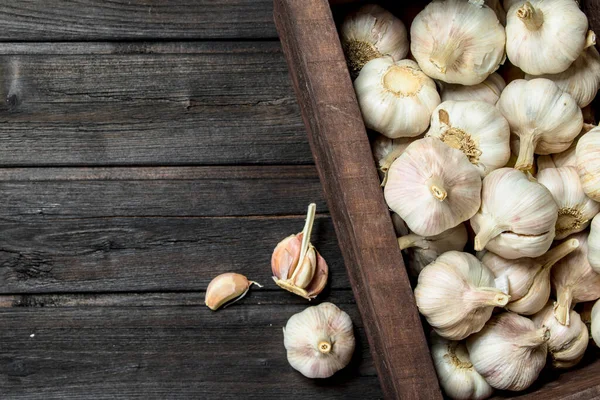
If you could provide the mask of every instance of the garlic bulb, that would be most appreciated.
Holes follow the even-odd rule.
[[[588,261],[593,270],[600,275],[600,218],[599,214],[592,219],[590,232],[588,238]]]
[[[414,141],[390,167],[384,193],[388,206],[404,220],[411,231],[423,236],[431,236],[438,235],[468,219],[476,213],[480,203],[481,179],[477,171],[462,152],[446,145],[436,138],[430,137]]]
[[[245,296],[252,284],[262,287],[261,285],[256,282],[248,280],[245,276],[237,273],[223,273],[214,278],[209,284],[206,291],[205,300],[205,305],[214,311],[221,307],[225,307],[236,302]]]
[[[583,118],[581,110],[570,95],[561,91],[555,83],[547,79],[539,78],[528,81],[524,80],[516,80],[507,85],[500,97],[497,106],[509,123],[511,132],[519,136],[520,140],[519,156],[515,168],[523,170],[529,169],[533,166],[534,152],[538,154],[547,154],[556,153],[566,150],[581,131],[583,124]]]
[[[489,7],[495,12],[498,19],[501,24],[504,25],[506,24],[506,12],[504,8],[503,7],[501,0],[485,0],[485,4]]]
[[[555,228],[556,235],[555,240],[560,240],[572,234],[586,229],[593,217],[600,212],[600,203],[597,203],[586,196],[579,180],[576,168],[572,167],[563,167],[561,168],[547,168],[538,172],[537,177],[538,182],[546,187],[551,193],[558,207],[558,217]]]
[[[549,352],[552,357],[552,365],[556,368],[568,368],[572,367],[581,361],[589,342],[589,335],[587,327],[580,317],[578,313],[573,310],[570,311],[570,326],[565,326],[559,323],[555,318],[553,314],[553,306],[551,303],[546,306],[538,313],[532,317],[534,324],[539,328],[545,327],[549,329],[550,333],[550,337],[547,343]]]
[[[552,270],[551,279],[553,289],[556,294],[557,301],[554,306],[554,315],[559,322],[564,325],[570,325],[569,311],[575,304],[586,301],[591,301],[600,298],[600,275],[593,270],[588,261],[588,247],[587,238],[588,234],[585,232],[581,232],[570,237],[578,240],[580,245],[579,248],[561,260],[557,262]]]
[[[481,83],[475,85],[469,86],[454,84],[442,84],[441,97],[443,103],[450,100],[460,101],[464,100],[479,101],[483,101],[495,105],[499,98],[502,91],[506,86],[504,79],[497,73],[493,73]]]
[[[288,321],[284,330],[284,344],[287,351],[287,359],[291,366],[308,378],[326,378],[345,367],[351,360],[355,346],[355,341],[352,322],[349,316],[332,303],[326,302],[317,306],[309,307],[303,311],[292,316]]]
[[[530,75],[557,74],[566,70],[581,54],[585,45],[588,26],[587,18],[574,0],[530,0],[513,5],[507,12],[506,33],[506,51],[509,61]]]
[[[554,264],[575,250],[580,245],[576,239],[569,239],[538,258],[522,258],[514,260],[508,260],[490,252],[486,252],[481,258],[482,263],[492,271],[496,279],[506,279],[508,283],[508,293],[511,297],[510,301],[505,308],[510,311],[525,315],[533,315],[542,309],[549,299],[551,290],[550,273]]]
[[[476,234],[474,245],[475,250],[479,251],[485,248],[507,259],[514,259],[524,257],[539,257],[549,249],[555,236],[555,226],[558,215],[558,208],[550,192],[542,185],[528,178],[523,172],[509,168],[503,168],[494,171],[484,178],[481,198],[482,202],[480,210],[470,220],[472,228]]]
[[[592,309],[591,318],[591,327],[590,331],[593,339],[597,346],[600,347],[600,301],[597,301],[594,305]]]
[[[578,142],[576,149],[576,158],[578,173],[584,192],[592,199],[600,202],[600,128],[597,127],[584,134]]]
[[[537,166],[539,171],[545,168],[577,167],[576,156],[576,149],[579,139],[586,133],[595,128],[595,126],[584,122],[583,127],[579,135],[573,141],[569,148],[559,153],[555,153],[550,155],[545,155],[537,157]]]
[[[536,328],[534,323],[527,318],[508,312],[493,317],[480,332],[467,339],[467,347],[472,362],[477,372],[481,374],[492,387],[503,390],[519,391],[528,388],[537,378],[545,365],[547,354],[547,342],[550,337],[550,332],[546,327]]]
[[[403,59],[408,54],[409,44],[406,28],[402,21],[386,10],[377,5],[370,4],[362,7],[356,12],[348,16],[341,25],[340,34],[341,41],[351,74],[356,76],[368,61],[385,56],[390,56],[396,61]]]
[[[412,233],[399,237],[398,242],[401,250],[405,250],[408,260],[407,264],[408,270],[414,277],[418,276],[422,269],[429,264],[434,261],[442,254],[450,250],[462,251],[467,243],[468,237],[467,231],[465,225],[461,223],[455,227],[443,232],[438,235],[430,237],[426,237]]]
[[[366,127],[381,133],[389,138],[408,137],[413,137],[425,132],[429,124],[429,120],[432,112],[440,103],[440,98],[434,81],[422,72],[414,61],[408,60],[402,60],[395,63],[391,57],[373,59],[364,66],[354,84],[357,97]]]
[[[470,254],[456,251],[450,251],[443,254],[421,271],[415,293],[416,302],[420,312],[439,335],[445,338],[455,340],[461,340],[482,329],[487,320],[491,317],[494,307],[504,307],[511,297],[494,287],[494,277],[491,271],[486,267],[474,256]]]
[[[427,136],[437,137],[446,144],[463,152],[477,169],[483,178],[490,172],[506,165],[510,156],[510,148],[509,144],[510,132],[508,123],[496,107],[488,103],[479,101],[445,101],[438,106],[432,114],[431,123]]]
[[[373,141],[371,146],[374,157],[378,167],[378,171],[382,180],[382,186],[385,186],[387,179],[387,172],[392,163],[399,157],[414,140],[421,137],[413,138],[405,138],[403,137],[395,139],[391,139],[382,135],[378,135],[376,139]]]
[[[440,385],[448,397],[454,400],[481,400],[486,399],[491,396],[493,389],[485,380],[482,376],[478,374],[470,360],[465,344],[462,342],[447,340],[432,332],[431,339],[431,354],[438,377]]]
[[[554,81],[560,89],[570,94],[581,108],[585,107],[591,103],[600,88],[600,55],[598,51],[595,47],[596,37],[593,31],[589,31],[586,42],[586,48],[567,70],[561,73],[539,76]],[[530,80],[537,76],[526,74],[525,79]]]
[[[449,83],[455,83],[465,85],[474,85],[482,82],[497,69],[504,59],[505,32],[496,15],[489,7],[483,5],[483,0],[444,0],[431,2],[415,18],[410,28],[411,44],[411,51],[423,71],[430,77]]]

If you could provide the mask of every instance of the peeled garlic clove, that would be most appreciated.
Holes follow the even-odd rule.
[[[429,3],[415,18],[410,28],[411,44],[411,51],[423,71],[430,77],[449,83],[455,83],[465,85],[474,85],[482,82],[497,69],[504,59],[505,32],[496,15],[489,7],[483,5],[483,1],[444,0]]]
[[[450,250],[462,251],[467,243],[468,237],[467,231],[465,225],[461,223],[457,226],[432,237],[426,237],[412,233],[399,237],[398,242],[401,250],[404,250],[408,257],[407,267],[410,273],[416,277],[424,267],[434,261],[442,254]]]
[[[257,286],[262,287],[257,283],[249,280],[243,275],[236,273],[224,273],[214,278],[209,284],[206,291],[205,299],[205,303],[212,311],[216,310],[227,303],[237,301],[244,297],[252,284],[256,284]]]
[[[445,338],[455,340],[461,340],[482,329],[487,320],[491,317],[494,307],[504,307],[511,297],[494,287],[494,274],[471,254],[455,251],[450,251],[443,254],[421,271],[415,293],[416,302],[420,312],[439,335]]]
[[[591,318],[591,335],[594,341],[599,348],[600,346],[600,301],[597,301],[594,305],[592,309]]]
[[[482,192],[482,202],[480,210],[470,220],[472,227],[476,234],[474,245],[476,251],[487,249],[507,259],[514,259],[524,257],[538,257],[545,253],[550,247],[555,235],[554,231],[558,213],[558,208],[550,192],[542,185],[528,178],[523,172],[509,168],[503,168],[494,171],[484,178]]]
[[[590,232],[588,238],[588,261],[593,270],[600,275],[600,218],[597,214],[593,219],[591,223],[591,227]]]
[[[532,169],[534,158],[534,152],[541,155],[556,153],[566,150],[581,131],[583,124],[583,113],[569,94],[564,92],[552,81],[542,78],[538,78],[529,81],[523,80],[516,80],[507,85],[498,102],[497,107],[509,123],[511,132],[520,138],[519,156],[515,168],[523,170]]]
[[[508,123],[496,107],[487,103],[478,101],[445,101],[436,108],[432,115],[430,128],[426,135],[438,138],[446,144],[463,152],[477,169],[482,177],[494,170],[505,166],[510,156],[510,148],[509,144],[510,132]]]
[[[419,135],[427,129],[432,111],[439,105],[440,99],[434,81],[422,72],[414,61],[408,60],[394,61],[390,56],[372,60],[364,66],[354,84],[356,95],[366,127],[374,130],[390,138],[409,137],[414,137]]]
[[[483,101],[493,105],[495,105],[499,99],[501,92],[507,86],[503,78],[497,73],[493,73],[481,83],[475,85],[469,86],[454,84],[442,84],[441,97],[443,103],[450,100],[459,101]]]
[[[415,141],[406,150],[390,167],[384,193],[388,206],[404,220],[411,231],[423,236],[434,236],[454,227],[473,216],[479,207],[480,199],[481,179],[478,172],[463,153],[446,145],[436,138],[429,137]]]
[[[538,258],[522,258],[514,260],[508,260],[488,251],[480,258],[483,264],[491,270],[497,279],[504,278],[508,280],[508,293],[511,297],[510,301],[505,308],[510,311],[525,315],[533,315],[542,309],[549,299],[551,291],[550,277],[551,269],[558,261],[574,251],[580,245],[576,239],[569,239]]]
[[[572,234],[586,229],[593,217],[600,212],[600,205],[586,196],[579,180],[576,168],[572,167],[564,167],[560,168],[547,168],[540,171],[537,176],[538,182],[548,188],[558,206],[558,219],[556,223],[556,240],[562,239]]]
[[[596,127],[585,134],[578,140],[576,151],[576,158],[578,173],[584,192],[592,199],[596,201],[600,201],[600,128]]]
[[[289,319],[284,330],[284,344],[287,351],[287,359],[291,366],[308,378],[327,378],[343,368],[350,362],[355,346],[355,341],[352,322],[349,316],[332,303],[326,302],[316,306],[310,307],[301,312],[294,315]]]
[[[402,21],[386,10],[377,5],[370,4],[362,7],[356,12],[345,18],[340,30],[340,38],[351,74],[356,76],[368,61],[385,56],[390,56],[396,61],[406,58],[409,48],[409,43],[406,28]]]
[[[563,325],[570,325],[569,311],[575,304],[586,301],[591,301],[600,298],[600,275],[593,270],[588,261],[588,241],[586,232],[581,232],[571,236],[572,239],[577,239],[580,245],[578,249],[556,263],[552,270],[551,279],[553,289],[556,294],[556,301],[554,305],[554,314],[557,320]]]
[[[547,343],[549,352],[552,358],[552,365],[556,368],[569,368],[575,365],[582,359],[589,342],[588,328],[582,321],[578,313],[573,310],[570,311],[570,326],[565,326],[559,323],[555,318],[553,312],[553,306],[551,303],[546,306],[538,313],[531,318],[538,329],[544,327],[549,328],[550,337]]]
[[[466,344],[473,364],[477,372],[482,375],[491,386],[497,389],[515,391],[525,390],[535,381],[544,367],[547,355],[547,342],[550,338],[550,331],[546,327],[539,328],[529,319],[510,312],[506,312],[492,318],[481,331],[468,338]]]
[[[566,70],[581,54],[585,46],[588,23],[587,17],[579,8],[576,2],[572,0],[531,0],[515,4],[507,11],[506,34],[506,50],[509,60],[528,74],[536,75],[549,74],[557,74]]]
[[[476,372],[470,360],[468,352],[464,343],[456,341],[449,341],[432,332],[431,339],[431,353],[438,377],[441,386],[448,397],[455,400],[463,399],[468,400],[481,400],[486,399],[491,396],[493,389],[485,380],[483,377]]]

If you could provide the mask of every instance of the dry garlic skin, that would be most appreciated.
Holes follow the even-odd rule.
[[[397,159],[416,138],[404,137],[393,139],[391,139],[383,135],[379,135],[372,143],[371,146],[374,158],[378,166],[378,170],[383,181],[382,186],[385,186],[387,172],[392,163]]]
[[[406,150],[390,167],[384,193],[388,206],[404,220],[412,232],[424,236],[432,236],[440,234],[468,219],[476,213],[480,203],[481,179],[477,170],[462,152],[446,145],[436,138],[429,137],[415,141]]]
[[[600,301],[596,301],[592,309],[591,316],[591,327],[590,331],[593,339],[597,346],[600,347]]]
[[[499,98],[502,91],[506,86],[504,79],[497,73],[493,73],[481,83],[475,85],[469,86],[454,84],[442,84],[441,97],[443,103],[450,100],[459,101],[483,101],[495,105]]]
[[[385,56],[390,56],[396,61],[406,58],[409,48],[409,42],[406,28],[402,21],[383,8],[377,5],[370,4],[362,7],[356,12],[345,18],[340,30],[341,43],[348,62],[349,67],[352,74],[358,74],[364,65],[373,59]]]
[[[575,101],[568,93],[564,93],[554,82],[543,78],[538,78],[529,81],[523,80],[516,80],[507,85],[497,104],[498,109],[508,121],[512,133],[519,136],[520,142],[519,156],[515,168],[523,170],[528,170],[533,166],[534,154],[548,154],[557,153],[568,149],[572,142],[579,134],[583,125],[583,117],[582,112]]]
[[[600,202],[600,128],[596,127],[588,132],[579,139],[576,149],[576,160],[579,177],[584,191],[591,199]]]
[[[351,360],[355,346],[355,341],[352,322],[349,316],[332,303],[325,302],[317,306],[309,307],[303,311],[292,316],[288,321],[284,330],[284,344],[287,351],[287,358],[291,366],[308,378],[326,378],[345,367]]]
[[[600,218],[597,214],[593,219],[591,223],[591,227],[590,232],[588,238],[588,261],[593,269],[596,273],[600,274]]]
[[[477,169],[482,177],[494,170],[505,166],[509,159],[511,154],[509,141],[510,137],[510,131],[508,123],[496,107],[488,103],[479,101],[445,101],[438,106],[432,114],[431,123],[427,136],[436,137],[446,144],[463,152]]]
[[[422,72],[414,61],[408,60],[402,60],[395,63],[391,57],[385,57],[372,60],[364,66],[354,83],[354,87],[366,127],[374,130],[390,138],[409,137],[415,137],[426,131],[429,125],[429,120],[433,111],[440,103],[440,98],[434,81]]]
[[[476,234],[474,247],[476,251],[486,249],[508,259],[515,259],[523,257],[539,257],[549,249],[555,236],[555,226],[558,216],[558,208],[550,192],[542,185],[535,181],[528,178],[523,172],[509,168],[502,168],[492,172],[484,178],[481,198],[482,202],[480,210],[470,219],[471,225]]]
[[[587,18],[574,0],[531,0],[514,4],[507,12],[506,37],[506,52],[511,63],[517,66],[530,75],[555,74],[565,71],[580,55],[584,48],[588,26]]]
[[[425,9],[418,14],[411,25],[411,51],[421,68],[428,76],[445,82],[466,85],[474,85],[482,82],[499,67],[504,58],[505,32],[494,11],[483,4],[483,0],[479,1],[454,0],[432,1]]]
[[[454,340],[461,340],[480,330],[491,316],[494,307],[503,307],[509,302],[509,296],[494,286],[494,274],[474,256],[470,254],[456,251],[450,251],[443,254],[421,271],[415,293],[416,302],[420,312],[437,333],[444,338]]]

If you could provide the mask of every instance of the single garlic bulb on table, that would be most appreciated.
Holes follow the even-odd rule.
[[[580,55],[584,49],[588,27],[587,17],[579,8],[576,2],[572,0],[531,0],[513,4],[507,11],[506,34],[506,50],[509,61],[530,75],[557,74],[566,70]]]
[[[390,167],[384,193],[388,206],[404,220],[411,231],[422,236],[431,236],[438,235],[468,219],[476,213],[480,205],[481,179],[477,170],[462,152],[446,145],[436,138],[430,137],[414,141]]]
[[[510,131],[508,123],[496,107],[488,103],[479,101],[445,101],[436,108],[432,115],[430,128],[426,135],[438,138],[446,144],[463,152],[477,169],[482,177],[494,170],[505,166],[510,156],[510,147],[509,143]]]
[[[332,303],[326,302],[317,306],[309,307],[303,311],[292,316],[283,329],[284,335],[284,344],[287,351],[287,359],[291,366],[308,378],[326,378],[345,367],[351,360],[355,346],[355,341],[352,322],[349,316]]]
[[[390,56],[372,60],[364,66],[354,84],[356,95],[366,127],[374,130],[390,138],[413,137],[420,135],[428,128],[431,114],[440,103],[440,98],[434,81],[422,72],[414,61],[404,60],[394,62]]]
[[[495,105],[499,98],[502,91],[506,86],[504,79],[497,73],[493,73],[481,83],[475,85],[469,86],[454,84],[442,84],[441,95],[442,103],[450,100],[459,101],[465,100],[476,101],[483,101]]]
[[[542,309],[549,299],[551,291],[550,275],[551,269],[558,261],[574,251],[580,245],[576,239],[571,239],[564,242],[537,258],[522,258],[514,260],[508,260],[488,251],[481,258],[482,263],[492,271],[497,280],[507,280],[508,293],[511,297],[505,309],[524,315],[533,315]]]
[[[569,311],[576,304],[582,302],[595,300],[600,298],[600,275],[594,271],[588,261],[588,253],[587,232],[581,232],[571,236],[571,239],[578,239],[580,246],[576,250],[556,263],[551,274],[551,279],[553,291],[555,292],[557,301],[554,305],[554,314],[556,318],[562,325],[570,325],[570,318]]]
[[[356,12],[346,17],[341,26],[340,37],[343,49],[352,75],[356,76],[365,64],[373,59],[385,56],[390,56],[396,61],[406,58],[409,48],[409,42],[406,28],[402,21],[383,8],[377,5],[371,4],[362,7]]]
[[[550,335],[548,328],[537,328],[533,322],[529,319],[510,312],[506,312],[493,317],[481,331],[468,338],[466,344],[472,362],[477,372],[482,375],[492,387],[503,390],[518,391],[527,389],[537,378],[544,367],[548,350],[547,345]]]
[[[591,326],[590,330],[592,338],[598,347],[600,347],[600,301],[596,301],[592,309],[591,316]]]
[[[571,368],[581,361],[587,348],[589,341],[589,335],[587,326],[582,320],[578,313],[573,310],[570,311],[570,326],[565,326],[559,323],[554,316],[553,311],[553,305],[550,303],[544,307],[541,311],[532,317],[532,319],[537,328],[545,327],[549,329],[550,337],[547,343],[549,352],[552,358],[552,365],[556,368]]]
[[[570,94],[581,108],[585,107],[592,102],[600,88],[600,55],[598,51],[595,47],[596,41],[596,36],[593,31],[589,31],[586,41],[586,48],[567,70],[558,74],[543,75],[539,76],[554,81],[560,89]],[[536,78],[537,76],[527,74],[524,78],[528,80]]]
[[[584,192],[592,199],[600,202],[600,128],[596,127],[588,132],[579,139],[576,149],[576,160],[578,173]]]
[[[398,242],[401,250],[404,250],[407,255],[407,267],[412,276],[418,276],[422,269],[429,264],[434,261],[442,254],[452,250],[459,251],[463,250],[468,240],[468,235],[465,225],[461,223],[455,227],[443,232],[438,235],[430,237],[426,237],[412,233],[399,237]]]
[[[523,172],[509,168],[503,168],[494,171],[484,178],[481,199],[481,209],[469,220],[476,235],[473,246],[477,252],[486,249],[495,253],[506,259],[515,259],[523,257],[538,257],[544,254],[550,247],[555,235],[555,226],[558,216],[558,208],[550,192],[542,185],[535,181],[528,178]]]
[[[539,78],[528,81],[524,80],[516,80],[507,85],[496,106],[508,121],[512,132],[520,137],[520,146],[519,155],[515,168],[523,170],[532,169],[534,158],[534,152],[538,154],[548,154],[557,153],[568,149],[572,142],[579,134],[583,125],[583,119],[582,112],[574,100],[568,93],[564,93],[555,83],[547,79]]]
[[[555,228],[556,235],[554,240],[560,240],[570,235],[581,231],[587,228],[591,220],[600,210],[600,204],[590,199],[584,192],[578,177],[577,169],[573,167],[564,167],[560,168],[546,168],[538,172],[537,177],[538,182],[546,187],[551,193],[558,207],[558,217]]]
[[[431,340],[431,354],[438,377],[441,386],[448,397],[454,400],[481,400],[486,399],[491,396],[493,389],[485,380],[482,376],[478,374],[470,360],[466,346],[463,342],[446,340],[432,331]]]
[[[421,271],[415,291],[415,299],[420,312],[439,335],[447,339],[456,340],[461,340],[481,329],[491,316],[494,307],[504,307],[511,297],[494,287],[494,274],[486,267],[472,254],[455,251],[450,251],[443,254]]]

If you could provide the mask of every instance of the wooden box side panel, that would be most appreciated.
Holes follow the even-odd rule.
[[[368,337],[384,394],[387,398],[417,399],[441,399],[441,394],[412,292],[386,204],[383,197],[365,129],[349,75],[328,1],[324,0],[275,0],[275,19],[309,137],[310,144],[333,220],[340,247]]]

